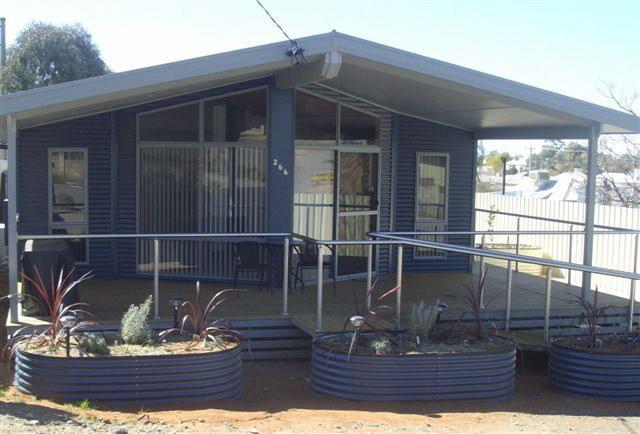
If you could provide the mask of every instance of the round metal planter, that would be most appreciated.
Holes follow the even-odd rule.
[[[597,352],[571,348],[552,343],[549,352],[549,365],[548,370],[550,382],[553,388],[579,397],[611,401],[640,402],[640,354],[616,354]]]
[[[15,377],[16,387],[23,392],[43,398],[71,401],[89,400],[122,403],[133,402],[146,404],[180,402],[193,402],[226,399],[237,399],[241,396],[243,375],[240,347],[210,353],[134,356],[76,357],[72,358],[54,357],[18,351],[16,356]]]
[[[505,351],[466,353],[393,355],[387,356],[365,355],[332,352],[322,345],[322,341],[326,336],[314,341],[312,352],[311,381],[313,393],[332,396],[351,400],[378,401],[452,400],[457,399],[493,401],[501,401],[509,399],[512,395],[515,383],[515,347],[509,341]]]

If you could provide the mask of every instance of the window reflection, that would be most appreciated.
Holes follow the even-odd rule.
[[[416,220],[446,220],[446,209],[447,187],[446,183],[447,173],[447,157],[443,156],[424,154],[418,154],[417,177],[417,189],[416,193],[417,207]]]
[[[326,150],[297,149],[295,155],[294,210],[294,232],[319,239],[333,239],[334,186],[335,182],[334,169],[334,151]]]
[[[377,210],[377,199],[378,175],[378,154],[374,153],[364,153],[342,152],[340,158],[339,208],[341,212]]]
[[[139,137],[141,141],[164,141],[197,142],[199,138],[199,105],[196,103],[158,111],[141,115],[139,121]]]
[[[354,145],[375,145],[379,144],[378,139],[378,119],[375,117],[345,106],[341,106],[340,113],[340,138],[341,144]]]
[[[266,140],[266,131],[267,107],[266,88],[255,91],[245,92],[209,101],[204,104],[204,131],[205,141],[224,142],[261,142]]]
[[[296,94],[295,136],[295,144],[315,144],[336,145],[337,123],[337,104],[327,100],[299,91]]]
[[[87,218],[87,195],[86,150],[53,150],[49,152],[50,160],[51,212],[51,234],[84,234],[88,233]],[[81,239],[65,240],[75,262],[86,262],[86,240]]]

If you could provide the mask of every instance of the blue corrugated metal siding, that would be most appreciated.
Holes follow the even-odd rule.
[[[20,217],[18,228],[19,233],[48,233],[48,165],[47,161],[49,148],[84,148],[88,149],[89,229],[90,233],[109,233],[111,229],[111,117],[108,113],[22,130],[20,132],[18,148],[18,210]],[[98,276],[107,276],[110,270],[111,252],[109,241],[94,240],[89,243],[89,268]]]
[[[472,230],[474,174],[474,158],[476,142],[472,134],[465,131],[409,117],[396,115],[393,121],[397,123],[394,131],[397,135],[394,141],[397,156],[395,198],[395,220],[394,231],[413,231],[415,223],[415,192],[416,152],[441,152],[450,154],[448,229],[452,231],[463,231]],[[405,248],[403,261],[405,270],[411,272],[436,271],[466,271],[469,267],[469,256],[450,253],[444,259],[414,259],[413,248]],[[470,245],[469,237],[449,237],[448,242]]]

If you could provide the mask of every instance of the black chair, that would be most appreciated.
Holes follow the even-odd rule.
[[[298,282],[301,284],[301,293],[303,293],[305,288],[304,276],[303,273],[305,269],[312,269],[317,270],[318,264],[318,255],[317,250],[318,246],[314,243],[310,241],[305,241],[302,245],[296,244],[292,247],[298,258],[298,259],[293,276],[294,280],[294,288],[297,288]],[[334,261],[335,259],[335,250],[333,246],[325,246],[330,250],[330,254],[323,255],[323,262],[322,266],[323,270],[329,269],[333,278],[333,285],[334,295],[336,292],[336,269]]]
[[[238,280],[240,272],[255,272],[260,273],[259,288],[261,291],[266,279],[267,285],[273,295],[274,290],[273,283],[273,273],[277,271],[272,252],[268,245],[257,242],[241,242],[234,245],[234,282],[233,287],[238,289]]]

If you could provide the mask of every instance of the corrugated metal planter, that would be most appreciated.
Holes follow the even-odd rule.
[[[552,344],[549,351],[549,366],[548,370],[551,385],[556,389],[579,397],[612,401],[640,402],[640,354],[613,354],[570,348],[556,344]]]
[[[314,341],[312,352],[311,381],[313,393],[327,395],[352,400],[376,401],[450,400],[457,399],[502,401],[510,398],[514,389],[516,352],[514,345],[508,341],[504,351],[493,351],[470,353],[392,355],[382,356],[352,354],[350,359],[346,353],[332,352],[322,345],[322,340],[329,336],[325,336]]]
[[[136,356],[74,357],[73,358],[53,357],[21,351],[17,351],[15,375],[16,385],[20,391],[39,397],[67,401],[88,400],[92,401],[152,403],[193,402],[226,399],[237,399],[241,396],[243,375],[240,347],[235,347],[227,350],[207,353]]]

